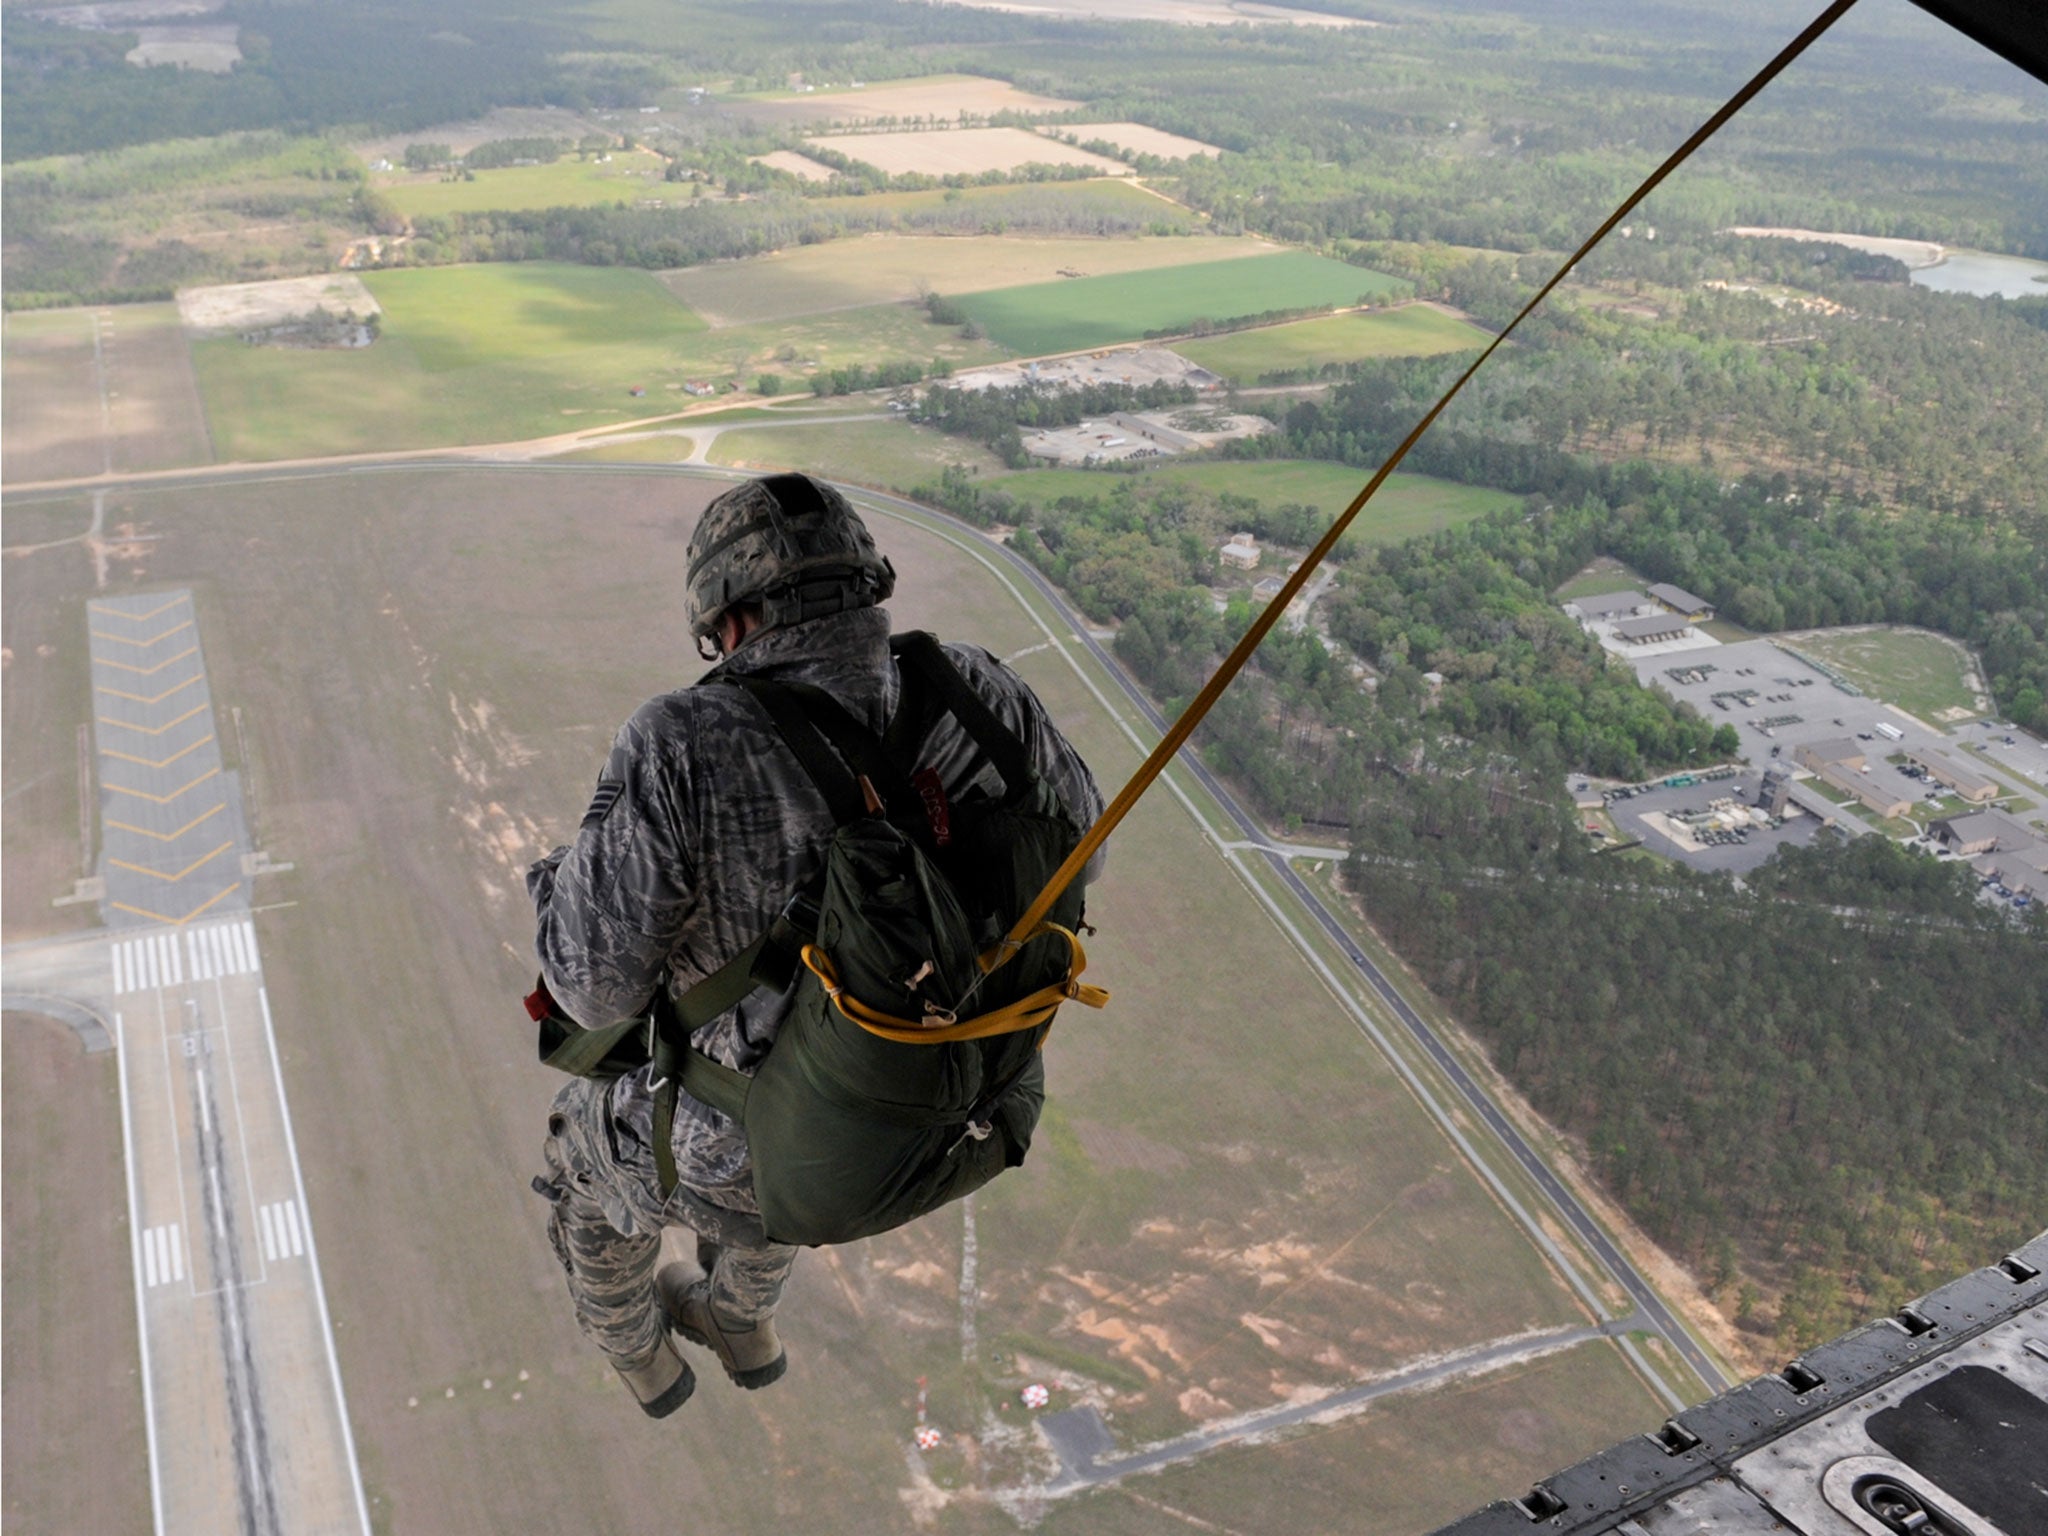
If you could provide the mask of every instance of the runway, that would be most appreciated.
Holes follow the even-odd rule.
[[[370,1531],[318,1264],[314,1227],[294,1144],[249,896],[251,857],[235,775],[225,769],[190,591],[167,591],[88,604],[105,932],[9,954],[8,994],[62,998],[105,1022],[117,1050],[155,1530],[162,1536],[290,1536]]]

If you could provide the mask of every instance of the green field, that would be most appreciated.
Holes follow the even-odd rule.
[[[1257,329],[1176,345],[1176,350],[1198,364],[1237,382],[1251,384],[1267,373],[1310,369],[1385,356],[1418,356],[1477,349],[1489,339],[1484,331],[1428,305],[1413,304],[1387,312],[1336,315]]]
[[[775,372],[800,391],[813,371],[903,359],[970,365],[999,357],[993,342],[961,338],[956,327],[933,325],[912,306],[883,305],[712,331],[651,274],[626,269],[525,262],[368,273],[366,282],[385,312],[382,340],[361,351],[314,351],[251,347],[231,338],[197,343],[193,357],[220,456],[232,461],[521,440],[671,415],[690,402],[683,385],[694,380],[750,386],[761,372]]]
[[[379,189],[401,213],[413,218],[496,210],[519,210],[653,200],[670,203],[690,201],[692,185],[663,181],[667,160],[647,150],[614,151],[606,162],[566,157],[547,165],[506,167],[475,172],[473,181],[446,180],[437,174],[389,177],[380,181]]]
[[[664,283],[715,327],[783,319],[833,310],[895,302],[915,305],[926,291],[949,296],[1056,280],[1063,269],[1096,276],[1200,263],[1274,251],[1270,243],[1250,237],[1043,237],[1024,235],[889,235],[885,233],[792,248],[742,262],[713,262],[661,274]]]
[[[1136,273],[1036,284],[963,297],[960,306],[1011,352],[1028,356],[1083,349],[1139,339],[1149,332],[1181,333],[1202,320],[1219,321],[1273,311],[1356,304],[1362,299],[1382,299],[1408,290],[1404,281],[1305,252],[1287,252],[1185,266],[1169,272]]]
[[[1803,634],[1791,642],[1796,649],[1829,665],[1877,699],[1897,706],[1936,726],[1989,714],[1991,701],[1971,685],[1977,673],[1966,650],[1946,638],[1922,630],[1875,628]]]
[[[1000,461],[976,443],[899,421],[873,421],[743,429],[722,433],[706,453],[712,463],[760,470],[797,469],[876,488],[907,490],[936,480],[947,465],[960,464],[984,474],[1000,468]]]
[[[1295,502],[1321,507],[1333,516],[1347,506],[1368,478],[1365,472],[1321,461],[1209,462],[1149,469],[1136,476],[1142,485],[1178,484],[1213,494],[1228,493],[1251,497],[1269,506]],[[1497,508],[1515,505],[1520,498],[1509,492],[1464,485],[1423,475],[1397,473],[1390,477],[1359,516],[1349,537],[1372,543],[1388,543],[1469,521]],[[1097,471],[1048,469],[1019,471],[999,476],[988,483],[1024,501],[1041,506],[1066,496],[1107,496],[1125,476]]]

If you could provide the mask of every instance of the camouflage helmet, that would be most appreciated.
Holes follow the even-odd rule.
[[[688,546],[687,603],[691,631],[700,641],[714,633],[719,617],[736,602],[760,602],[765,627],[781,626],[886,601],[896,584],[893,567],[879,552],[858,513],[840,491],[800,474],[788,473],[745,482],[713,499],[694,529]]]

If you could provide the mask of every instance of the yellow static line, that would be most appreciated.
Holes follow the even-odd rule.
[[[100,664],[110,667],[144,676],[153,675],[175,662],[197,653],[199,648],[195,645],[152,666],[145,667],[121,662],[105,657],[95,658]]]
[[[154,769],[165,767],[198,749],[215,741],[215,736],[210,734],[169,757],[161,760],[151,760],[105,748],[100,749],[103,756],[135,763]]]
[[[203,703],[161,726],[149,727],[107,716],[95,716],[100,723],[117,726],[151,736],[159,736],[194,716],[205,712],[211,706]]]
[[[122,643],[141,648],[152,646],[164,639],[193,627],[193,620],[188,620],[147,639],[135,639],[95,629],[90,632],[93,637],[118,643]]]
[[[90,611],[129,619],[140,622],[154,617],[188,600],[189,594],[182,594],[171,599],[155,608],[142,613],[131,613],[122,609],[99,603],[88,604]]]
[[[125,692],[101,685],[95,690],[110,696],[144,704],[154,704],[184,689],[204,681],[205,675],[203,671],[154,696],[144,696]]]
[[[174,926],[183,926],[240,889],[240,881],[223,890],[182,917],[175,917],[118,902],[108,903],[114,909]]]
[[[166,874],[148,867],[109,857],[108,863],[115,867],[146,875],[171,883],[176,883],[234,846],[233,839],[224,842],[175,873]]]
[[[163,842],[172,841],[225,809],[225,801],[217,804],[174,831],[166,833],[159,832],[110,819],[103,820],[103,827],[125,831]]]
[[[102,786],[114,793],[125,794],[160,804],[166,804],[207,780],[219,775],[220,769],[217,766],[170,793],[161,795],[109,783]]]

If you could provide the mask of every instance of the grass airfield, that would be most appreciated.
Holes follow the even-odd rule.
[[[696,674],[676,608],[687,516],[716,487],[624,467],[609,471],[442,471],[308,477],[114,496],[109,510],[154,536],[144,564],[115,566],[114,587],[194,586],[220,704],[241,709],[264,845],[296,869],[262,879],[257,919],[364,1474],[387,1529],[650,1529],[683,1507],[702,1536],[823,1523],[897,1530],[909,1513],[956,1532],[1009,1531],[1049,1466],[1016,1401],[1025,1380],[1052,1385],[1055,1407],[1097,1403],[1124,1449],[1470,1343],[1584,1320],[1576,1303],[1173,799],[1156,792],[1119,835],[1092,910],[1091,975],[1116,993],[1109,1013],[1064,1016],[1048,1047],[1054,1102],[1031,1162],[975,1201],[974,1280],[962,1313],[965,1213],[955,1208],[900,1234],[803,1257],[787,1311],[792,1373],[772,1391],[743,1395],[712,1376],[677,1420],[645,1422],[573,1328],[530,1191],[551,1075],[535,1065],[518,997],[531,978],[522,868],[572,829],[615,725],[646,695]],[[1656,1419],[1662,1410],[1609,1343],[1374,1406],[1271,1444],[1242,1442],[1159,1475],[1038,1509],[1049,1531],[1182,1532],[1191,1519],[1259,1532],[1418,1531]],[[903,576],[895,621],[981,641],[1015,662],[1113,787],[1137,754],[1062,650],[960,541],[878,517],[876,529]],[[92,568],[76,546],[6,562],[8,620],[81,650]],[[53,721],[88,708],[73,667],[30,650],[10,676],[10,709]],[[10,782],[69,764],[69,732],[8,732]],[[53,815],[17,832],[56,851],[26,868],[58,867],[76,842],[71,819]],[[46,894],[9,884],[10,941],[50,921]],[[927,1458],[910,1449],[919,1376],[945,1441]]]

